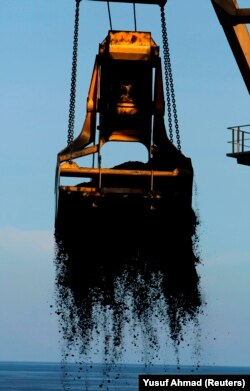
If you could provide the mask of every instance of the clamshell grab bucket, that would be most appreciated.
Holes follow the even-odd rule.
[[[167,137],[164,121],[165,108],[161,64],[158,47],[148,32],[122,31],[110,31],[105,39],[99,46],[99,52],[96,58],[87,100],[86,118],[80,133],[69,145],[58,154],[56,173],[56,224],[60,225],[72,215],[72,209],[76,213],[85,215],[95,208],[94,216],[98,216],[98,210],[104,210],[108,213],[109,209],[125,210],[143,213],[150,211],[159,211],[175,204],[177,208],[181,205],[191,206],[193,174],[191,159],[184,156]],[[125,142],[139,142],[147,148],[149,160],[145,163],[127,161],[116,167],[102,167],[102,148],[105,143],[114,141]],[[61,179],[66,177],[75,178],[75,185],[64,185]],[[90,167],[85,161],[92,154],[94,158]]]

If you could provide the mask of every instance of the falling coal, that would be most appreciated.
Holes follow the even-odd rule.
[[[199,218],[189,203],[182,203],[171,198],[154,207],[141,199],[111,199],[105,202],[105,208],[101,203],[89,207],[82,203],[82,192],[75,192],[69,197],[63,192],[60,200],[63,211],[57,220],[55,231],[56,253],[55,257],[56,275],[57,308],[64,340],[69,347],[77,346],[82,355],[87,355],[91,348],[94,336],[99,336],[104,347],[104,360],[113,362],[120,361],[125,350],[124,331],[129,323],[132,328],[130,335],[135,347],[139,345],[138,328],[143,335],[144,347],[153,359],[159,349],[159,341],[155,320],[169,328],[170,338],[177,348],[183,338],[183,330],[188,323],[196,320],[202,310],[203,303],[200,291],[200,281],[196,266],[200,263],[199,255],[197,250],[199,243],[198,232]],[[138,162],[128,162],[124,167],[138,167]]]

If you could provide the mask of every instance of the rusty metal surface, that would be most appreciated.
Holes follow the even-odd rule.
[[[107,39],[103,44],[108,50],[110,55],[113,59],[136,60],[146,60],[150,59],[153,50],[155,50],[155,55],[159,55],[159,51],[158,47],[152,39],[151,37],[151,33],[147,32],[125,31],[110,31]],[[100,54],[101,52],[101,45],[100,47]]]

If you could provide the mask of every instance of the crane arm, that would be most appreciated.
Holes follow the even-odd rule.
[[[250,35],[246,24],[250,22],[250,8],[244,8],[240,9],[236,0],[211,0],[213,6],[224,31],[241,73],[249,93],[250,93]]]

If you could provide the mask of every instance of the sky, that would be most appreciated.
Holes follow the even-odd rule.
[[[57,318],[51,306],[55,301],[54,237],[54,179],[57,153],[67,145],[67,134],[75,2],[71,0],[0,0],[0,67],[1,89],[0,97],[1,149],[0,159],[1,173],[0,212],[0,361],[60,361],[61,347]],[[249,195],[250,191],[249,167],[237,164],[236,160],[225,155],[231,151],[229,126],[249,124],[249,95],[223,31],[218,21],[210,0],[167,0],[166,14],[182,149],[183,154],[191,158],[195,173],[193,199],[194,208],[198,211],[201,223],[199,230],[202,264],[198,267],[203,295],[207,303],[204,316],[200,319],[200,339],[194,342],[200,345],[200,364],[250,366],[250,314],[249,309],[250,287]],[[79,133],[85,117],[85,104],[96,53],[100,42],[106,37],[109,27],[106,3],[82,0],[80,14],[79,47],[76,100],[75,134]],[[137,5],[137,30],[150,31],[157,45],[162,45],[159,6]],[[118,30],[134,30],[132,5],[111,3],[112,28]],[[180,364],[192,364],[192,351],[183,346],[180,355]],[[240,7],[249,7],[249,1],[240,0]],[[136,157],[141,151],[134,151]],[[126,359],[134,361],[132,356]]]

